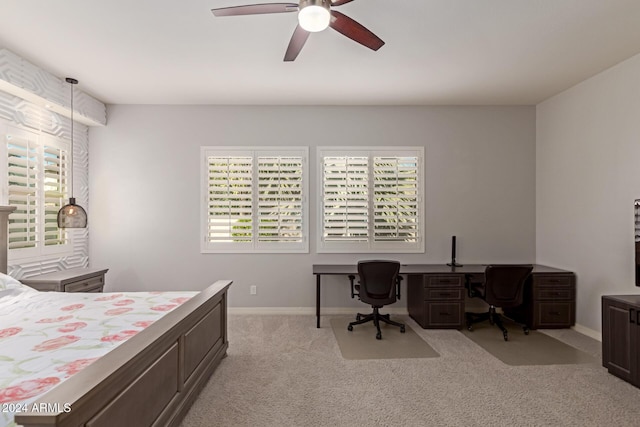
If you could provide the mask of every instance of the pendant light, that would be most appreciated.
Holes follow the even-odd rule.
[[[74,128],[74,122],[73,117],[74,113],[73,102],[73,85],[78,84],[78,80],[71,78],[66,78],[66,82],[70,83],[71,91],[71,137],[69,179],[70,194],[69,203],[61,208],[58,213],[57,218],[58,228],[86,228],[87,224],[87,215],[84,209],[80,206],[76,204],[76,200],[73,196],[73,150]]]

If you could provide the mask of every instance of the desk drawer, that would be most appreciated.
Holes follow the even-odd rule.
[[[550,300],[554,301],[561,300],[573,300],[573,290],[565,288],[540,288],[536,290],[536,300]]]
[[[64,287],[65,292],[101,292],[102,288],[104,284],[104,276],[100,275],[101,276],[92,277],[84,279],[79,281],[66,284]]]
[[[574,323],[573,310],[573,306],[572,302],[568,301],[566,302],[542,302],[538,304],[538,317],[539,321],[537,327],[539,328],[552,327],[569,327]]]
[[[442,276],[430,275],[426,275],[425,287],[463,287],[463,275],[446,275]]]
[[[569,275],[534,275],[533,278],[534,284],[537,286],[567,287],[573,286],[573,276]]]
[[[431,300],[463,300],[463,289],[434,288],[426,288],[426,299]]]
[[[464,311],[464,302],[425,302],[426,324],[421,326],[428,328],[453,328],[458,329],[462,328]]]

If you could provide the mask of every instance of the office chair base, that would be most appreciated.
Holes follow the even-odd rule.
[[[502,321],[502,316],[496,312],[496,308],[494,306],[490,306],[489,311],[484,313],[476,313],[466,312],[465,315],[467,330],[473,331],[473,324],[486,320],[489,320],[490,325],[495,325],[502,331],[504,340],[508,342],[508,331],[504,325]],[[527,325],[522,325],[523,331],[525,335],[529,335],[529,329]]]
[[[377,331],[376,335],[376,339],[380,340],[382,338],[379,321],[382,321],[387,324],[393,325],[399,327],[401,333],[405,333],[405,325],[401,323],[390,320],[389,314],[379,314],[379,307],[374,307],[374,311],[368,315],[363,315],[359,313],[356,316],[356,321],[349,323],[348,328],[347,326],[348,331],[353,331],[353,326],[373,321],[376,327]]]

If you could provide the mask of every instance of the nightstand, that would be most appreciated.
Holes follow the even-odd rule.
[[[20,282],[33,288],[39,291],[78,292],[102,292],[105,281],[104,277],[108,269],[83,268],[75,268],[34,276],[20,280]]]

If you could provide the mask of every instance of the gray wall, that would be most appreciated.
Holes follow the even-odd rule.
[[[281,307],[294,308],[314,306],[315,290],[311,267],[314,263],[351,263],[363,258],[392,258],[407,262],[443,263],[449,260],[451,235],[458,235],[458,260],[463,263],[504,262],[534,262],[535,256],[535,107],[234,107],[212,106],[138,106],[117,105],[108,107],[108,126],[90,129],[91,265],[109,268],[107,290],[140,290],[201,289],[217,279],[234,279],[229,302],[232,307]],[[200,178],[199,147],[206,145],[308,145],[310,149],[310,254],[203,254],[199,253]],[[361,255],[357,254],[316,254],[315,222],[317,218],[315,148],[321,145],[423,145],[425,149],[426,254]],[[348,296],[346,277],[326,281],[323,305],[329,307],[358,306]],[[249,296],[249,285],[257,285],[258,295]]]
[[[640,290],[634,286],[634,243],[633,200],[640,197],[640,54],[546,101],[537,106],[537,260],[541,263],[551,263],[577,272],[577,323],[595,331],[601,331],[601,294],[637,294]]]

